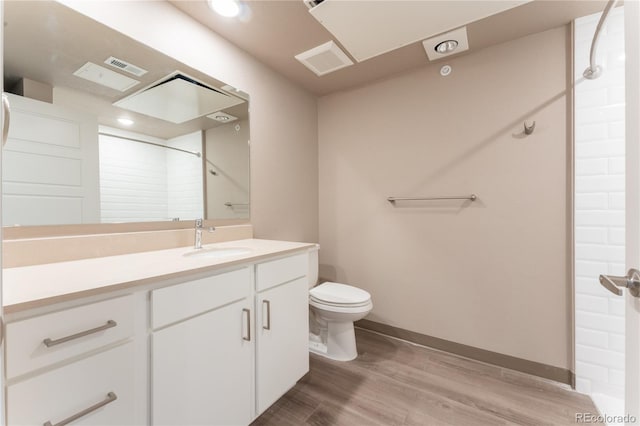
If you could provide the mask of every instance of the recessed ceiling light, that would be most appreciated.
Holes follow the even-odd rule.
[[[435,46],[435,51],[441,54],[444,54],[452,52],[458,47],[458,42],[455,40],[447,40],[439,43]]]
[[[130,126],[134,124],[134,121],[130,119],[126,118],[118,118],[117,121],[121,124],[126,126]]]
[[[207,117],[220,122],[230,122],[238,119],[234,116],[226,113],[222,111],[220,111],[209,115],[207,115]]]
[[[235,17],[239,15],[241,10],[239,2],[236,0],[208,0],[208,4],[211,9],[220,15],[226,17]]]

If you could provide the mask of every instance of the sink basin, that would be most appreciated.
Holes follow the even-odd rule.
[[[184,254],[185,257],[200,258],[222,258],[234,256],[243,255],[251,253],[250,249],[242,247],[227,247],[223,248],[205,248],[188,252]]]

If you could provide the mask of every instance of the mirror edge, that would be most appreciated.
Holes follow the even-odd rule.
[[[53,225],[5,227],[2,229],[3,237],[3,241],[14,240],[42,238],[79,236],[102,234],[110,234],[143,232],[166,231],[188,229],[194,228],[195,224],[195,220],[186,220],[184,221],[133,222],[123,223],[82,224],[62,225]],[[211,220],[204,220],[204,227],[215,227],[239,225],[249,225],[252,223],[247,219],[215,219]]]

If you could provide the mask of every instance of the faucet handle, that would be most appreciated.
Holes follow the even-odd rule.
[[[210,233],[215,231],[216,228],[212,226],[207,229]]]
[[[197,218],[199,219],[195,219],[195,227],[198,228],[202,228],[203,226],[203,219],[201,218]]]

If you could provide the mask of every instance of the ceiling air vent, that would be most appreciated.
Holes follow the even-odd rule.
[[[111,56],[104,62],[107,64],[124,71],[139,77],[147,73],[147,70],[145,70],[132,64],[120,59]]]
[[[332,41],[330,41],[321,45],[297,55],[294,57],[308,68],[319,76],[335,71],[353,64],[353,61]]]
[[[113,89],[124,92],[136,85],[139,84],[139,81],[126,76],[96,64],[88,62],[73,73],[73,75]]]
[[[303,0],[303,3],[310,9],[311,9],[324,1],[325,0]]]

